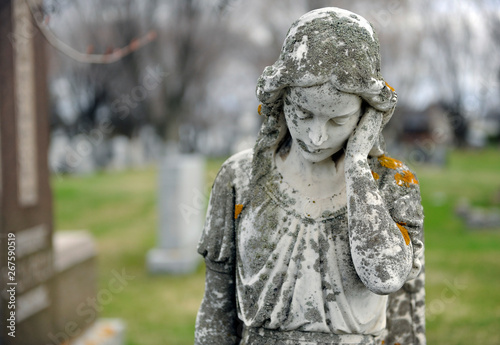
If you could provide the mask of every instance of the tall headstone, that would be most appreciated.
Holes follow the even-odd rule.
[[[35,345],[82,343],[86,339],[91,339],[93,344],[123,344],[124,325],[118,320],[96,320],[100,301],[97,295],[96,250],[92,239],[88,233],[75,231],[60,232],[53,237],[52,199],[49,181],[48,153],[49,135],[49,122],[45,51],[44,39],[34,25],[28,2],[24,0],[1,0],[0,6],[0,109],[0,344]],[[107,337],[96,337],[104,330]]]
[[[180,274],[189,273],[196,269],[199,260],[196,249],[197,243],[201,234],[205,212],[206,194],[204,180],[205,162],[202,156],[171,153],[166,156],[161,165],[159,175],[159,220],[158,247],[153,249],[148,253],[147,260],[149,270],[154,273],[163,273]]]
[[[1,248],[0,253],[1,281],[0,316],[2,324],[6,321],[9,328],[3,327],[0,334],[3,343],[30,344],[49,344],[48,334],[53,330],[53,304],[56,297],[51,286],[53,271],[52,229],[52,206],[46,152],[49,138],[48,107],[44,45],[44,41],[32,23],[32,17],[26,1],[13,0],[0,2],[0,102],[0,173],[1,177],[0,192],[1,217],[0,224],[0,234]]]

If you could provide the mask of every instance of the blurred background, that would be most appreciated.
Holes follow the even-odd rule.
[[[50,138],[49,163],[52,174],[55,230],[87,229],[95,238],[98,256],[98,293],[107,288],[113,272],[124,270],[132,277],[122,290],[99,304],[99,315],[120,318],[126,323],[126,344],[192,344],[195,318],[204,290],[204,266],[200,262],[190,274],[152,274],[146,253],[161,242],[162,216],[162,166],[170,154],[202,157],[204,169],[195,207],[183,211],[204,215],[210,187],[221,163],[231,154],[253,146],[261,121],[257,113],[256,82],[264,67],[275,62],[288,28],[299,16],[314,8],[336,5],[367,17],[380,37],[383,76],[398,92],[398,108],[385,133],[390,155],[406,162],[419,176],[426,218],[427,330],[428,344],[500,344],[500,296],[500,136],[500,4],[497,0],[343,1],[285,0],[181,0],[177,1],[89,0],[44,0],[42,30],[49,43]]]

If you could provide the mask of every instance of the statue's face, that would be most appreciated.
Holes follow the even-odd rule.
[[[320,162],[330,157],[343,148],[346,142],[356,126],[361,115],[361,109],[362,99],[358,96],[341,92],[335,89],[331,83],[326,83],[321,85],[306,88],[300,87],[292,87],[288,89],[284,97],[284,112],[287,124],[292,138],[305,159],[311,162]]]

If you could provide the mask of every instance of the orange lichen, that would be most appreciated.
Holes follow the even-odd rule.
[[[234,219],[237,219],[243,208],[243,205],[241,204],[236,204],[235,206],[235,210]]]
[[[371,171],[372,174],[374,179],[377,180],[380,178],[379,174],[375,173],[377,172]]]
[[[262,104],[259,104],[258,108],[257,111],[258,109],[258,114],[261,115],[263,114],[261,112],[262,108]]]
[[[108,325],[109,326],[105,326],[101,331],[101,335],[105,337],[109,337],[115,334],[116,332],[112,327]]]
[[[405,241],[406,245],[409,245],[410,243],[410,238],[407,229],[400,224],[405,224],[406,226],[406,223],[396,223],[399,229],[402,234]]]
[[[400,161],[390,157],[383,155],[378,158],[378,159],[380,163],[382,166],[390,169],[394,169],[401,168],[403,165],[404,164]]]
[[[412,184],[418,184],[418,181],[410,170],[406,170],[401,173],[396,173],[394,177],[396,181],[396,182],[399,186],[403,186],[408,187]]]
[[[395,89],[392,87],[386,82],[385,81],[385,85],[393,92],[395,92]]]

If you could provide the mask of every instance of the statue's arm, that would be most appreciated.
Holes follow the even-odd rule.
[[[352,258],[357,274],[368,289],[377,294],[387,294],[399,290],[409,277],[414,265],[414,249],[405,222],[400,219],[398,224],[393,218],[382,196],[371,172],[367,156],[379,132],[383,114],[370,107],[348,142],[345,167],[349,224],[349,237]]]
[[[195,345],[233,345],[238,344],[240,339],[237,333],[238,321],[236,305],[236,297],[234,275],[213,270],[207,266],[206,273],[205,294],[196,319]]]
[[[237,315],[235,277],[235,226],[234,222],[235,216],[235,205],[234,170],[231,166],[231,162],[227,161],[222,167],[215,180],[210,198],[205,225],[198,247],[198,252],[205,258],[206,270],[205,294],[196,319],[195,345],[229,345],[238,344],[237,328],[239,323]]]

